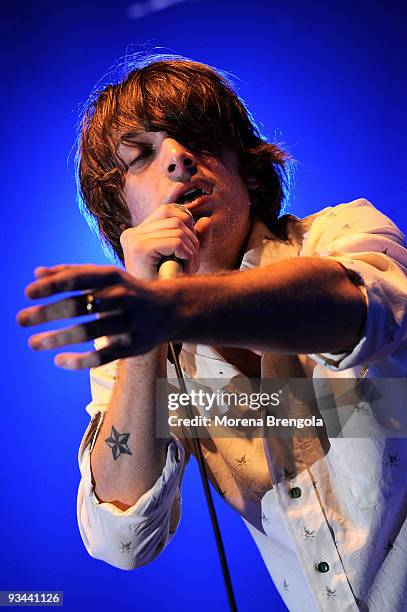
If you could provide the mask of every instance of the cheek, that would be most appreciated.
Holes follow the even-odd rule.
[[[228,202],[228,206],[234,213],[237,217],[245,217],[248,213],[250,206],[250,195],[247,187],[240,176],[229,176],[225,178],[224,189],[225,187],[226,201]]]
[[[144,220],[146,216],[151,213],[153,208],[151,204],[152,201],[151,196],[145,188],[144,189],[139,186],[135,187],[131,181],[127,181],[124,190],[124,195],[125,201],[130,212],[134,227],[136,226]]]
[[[250,200],[249,189],[239,173],[239,168],[237,159],[234,155],[231,159],[223,159],[226,163],[217,162],[215,170],[219,177],[219,183],[221,184],[223,192],[229,196],[230,200],[242,205],[243,208],[246,208]]]

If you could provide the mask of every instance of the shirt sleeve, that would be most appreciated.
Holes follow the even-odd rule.
[[[167,545],[175,533],[180,519],[181,507],[180,484],[184,465],[185,453],[183,445],[173,433],[168,446],[165,466],[162,473],[150,490],[145,493],[133,506],[123,511],[113,504],[99,501],[94,492],[90,463],[90,456],[104,418],[116,375],[118,361],[91,370],[91,379],[92,401],[86,408],[92,418],[82,440],[79,451],[79,465],[82,478],[79,486],[77,502],[77,514],[80,533],[86,549],[91,556],[104,561],[120,569],[133,569],[147,564],[154,560]]]
[[[367,306],[367,315],[364,329],[357,345],[342,353],[309,354],[312,359],[331,370],[338,371],[382,360],[393,354],[406,341],[407,309],[407,252],[404,235],[394,223],[365,199],[359,199],[352,202],[324,209],[316,218],[305,235],[301,255],[326,257],[340,262],[346,269],[351,280],[359,287],[365,298]]]

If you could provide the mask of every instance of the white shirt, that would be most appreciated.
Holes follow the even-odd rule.
[[[290,458],[281,455],[276,461],[274,441],[269,439],[270,459],[267,465],[262,439],[253,439],[244,446],[234,438],[213,438],[217,453],[213,453],[201,441],[212,482],[228,503],[239,512],[252,535],[274,582],[289,610],[303,612],[319,610],[397,612],[407,602],[407,446],[405,438],[383,438],[374,406],[365,401],[354,413],[345,427],[356,423],[364,437],[330,437],[328,448],[323,449],[317,438],[311,444],[293,438]],[[405,378],[407,374],[407,253],[402,232],[391,221],[365,200],[360,200],[327,208],[304,219],[289,216],[287,241],[277,238],[263,224],[255,222],[241,267],[242,271],[298,256],[327,257],[340,262],[363,293],[367,303],[367,319],[360,341],[351,351],[342,354],[298,355],[262,354],[261,379],[299,377],[298,371],[312,380],[318,400],[322,379]],[[92,418],[81,445],[79,459],[82,477],[78,497],[78,521],[84,544],[91,555],[123,569],[131,569],[152,561],[170,541],[178,525],[180,514],[180,480],[191,450],[188,440],[174,429],[163,473],[152,488],[141,497],[135,505],[123,512],[110,503],[99,503],[93,491],[90,470],[90,456],[115,380],[117,361],[91,371],[92,402],[87,408]],[[211,347],[184,344],[180,359],[187,380],[221,377],[229,381],[242,374]],[[402,385],[395,385],[394,413],[406,417],[407,400]],[[173,368],[169,363],[168,376],[174,377]],[[300,495],[292,498],[292,488]]]

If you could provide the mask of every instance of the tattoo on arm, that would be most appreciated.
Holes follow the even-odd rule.
[[[106,444],[112,449],[112,454],[115,461],[121,454],[133,455],[128,446],[128,440],[131,433],[120,433],[112,426],[111,434],[109,438],[105,439]]]

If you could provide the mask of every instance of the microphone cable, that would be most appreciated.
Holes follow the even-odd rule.
[[[209,512],[216,543],[222,571],[230,612],[237,612],[237,607],[222,537],[209,484],[208,476],[197,429],[195,425],[190,425],[195,456],[198,462],[199,470]],[[183,270],[183,261],[174,256],[167,256],[162,259],[158,267],[158,276],[162,279],[167,279],[176,277]],[[173,342],[169,342],[169,351],[175,368],[178,381],[182,393],[188,393],[186,387],[185,380],[179,362],[179,355]],[[183,204],[171,204],[191,216],[194,222],[193,214]],[[189,419],[194,417],[191,404],[189,401],[185,408]]]
[[[229,604],[230,612],[237,612],[237,608],[233,588],[222,537],[209,483],[206,467],[196,426],[190,426],[195,454],[198,463],[202,485],[204,490],[216,543],[224,580],[225,587]],[[177,352],[172,342],[169,342],[169,348],[182,393],[188,393],[186,387]],[[193,414],[191,404],[189,401],[185,408],[189,419],[193,419]]]

